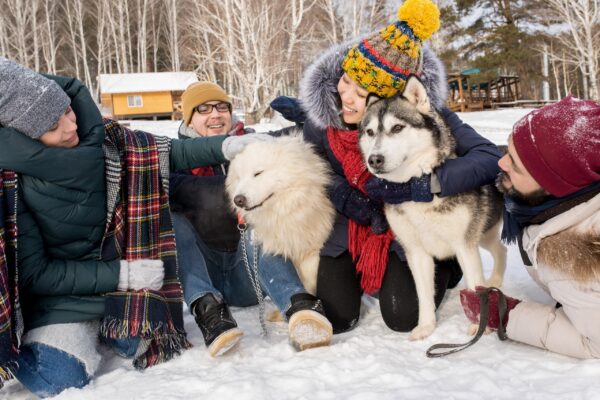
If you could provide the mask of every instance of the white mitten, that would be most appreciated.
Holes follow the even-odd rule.
[[[128,261],[124,260],[120,260],[120,269],[119,280],[117,290],[120,291],[127,291],[129,287],[129,265]]]
[[[158,290],[163,286],[164,276],[163,260],[140,259],[138,260],[129,261],[129,288],[133,290],[139,290],[144,288],[148,288],[154,290]]]
[[[225,139],[222,144],[222,151],[224,156],[227,160],[231,160],[245,148],[248,144],[256,142],[268,142],[274,140],[274,137],[270,135],[261,133],[255,133],[239,136],[231,136]]]

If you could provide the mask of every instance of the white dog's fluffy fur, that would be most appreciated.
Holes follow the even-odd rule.
[[[279,137],[272,141],[251,143],[238,155],[232,160],[226,182],[226,189],[234,208],[253,229],[255,237],[265,253],[280,255],[292,261],[307,291],[312,294],[316,294],[316,284],[319,261],[319,254],[333,227],[335,212],[326,192],[329,181],[328,166],[299,135]]]

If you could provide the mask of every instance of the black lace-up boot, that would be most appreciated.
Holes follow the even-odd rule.
[[[203,335],[205,343],[212,357],[217,356],[228,351],[238,343],[243,333],[237,326],[237,324],[233,318],[227,305],[223,302],[217,299],[210,293],[205,295],[193,303],[192,312],[199,327]]]

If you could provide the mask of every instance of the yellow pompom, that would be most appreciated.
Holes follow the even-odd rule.
[[[406,0],[398,11],[398,19],[407,23],[415,35],[423,41],[427,39],[439,29],[440,23],[440,12],[436,5],[430,0]]]

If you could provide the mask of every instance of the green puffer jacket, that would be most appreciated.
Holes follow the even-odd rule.
[[[18,243],[19,281],[26,330],[50,324],[85,321],[101,318],[104,312],[104,293],[117,290],[120,263],[118,259],[102,260],[101,252],[107,217],[105,170],[103,149],[104,129],[101,116],[88,90],[77,79],[48,76],[59,84],[71,98],[71,105],[76,114],[80,144],[74,149],[51,148],[12,129],[0,127],[0,168],[14,170],[19,174]],[[220,148],[224,137],[210,137],[183,141],[173,140],[171,145],[170,166],[172,170],[191,168],[225,162]]]

